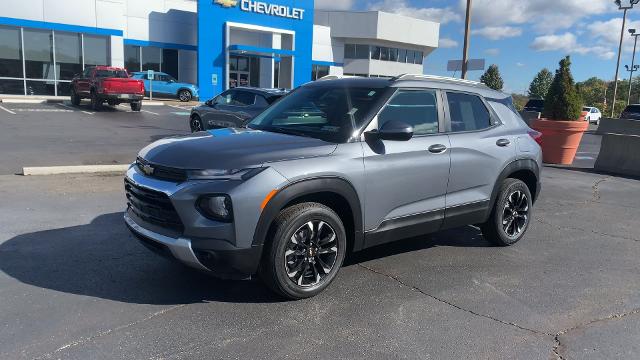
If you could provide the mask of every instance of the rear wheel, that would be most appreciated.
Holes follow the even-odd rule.
[[[191,101],[193,97],[191,92],[189,90],[183,89],[184,90],[180,90],[178,94],[178,97],[181,102],[187,102]]]
[[[197,115],[193,115],[190,121],[190,127],[192,132],[197,132],[204,131],[204,129],[201,118]]]
[[[140,112],[142,107],[142,102],[138,102],[140,101],[136,102],[132,102],[130,105],[132,111],[136,112]]]
[[[80,97],[76,92],[74,88],[72,86],[71,93],[71,101],[72,105],[77,106],[79,106],[81,102],[81,98]]]
[[[300,299],[314,296],[326,289],[335,278],[343,262],[346,251],[346,235],[343,224],[340,218],[333,210],[319,203],[302,203],[288,208],[282,211],[274,223],[273,236],[268,239],[260,269],[260,277],[267,286],[275,292],[290,299]]]
[[[532,213],[532,197],[528,186],[520,180],[509,178],[504,181],[502,185],[490,217],[488,221],[480,226],[485,239],[499,246],[509,246],[515,244],[523,238],[530,224]]]

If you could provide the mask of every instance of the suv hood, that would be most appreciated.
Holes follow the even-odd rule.
[[[140,151],[139,156],[150,163],[163,166],[180,169],[241,169],[253,166],[259,166],[265,163],[272,162],[323,156],[330,155],[338,145],[317,139],[283,134],[246,129],[219,129],[206,132],[201,132],[181,137],[166,138],[155,142]]]

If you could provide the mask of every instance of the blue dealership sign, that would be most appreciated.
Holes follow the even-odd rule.
[[[281,72],[285,67],[294,68],[290,77],[287,73],[284,78],[295,87],[311,80],[314,13],[314,0],[198,0],[198,33],[199,39],[198,52],[199,84],[202,98],[210,98],[220,93],[233,84],[244,86],[249,82],[245,77],[230,80],[231,75],[227,74],[227,59],[228,54],[251,56],[262,59],[274,59]],[[260,61],[260,81],[262,85],[271,74],[265,74],[264,61]],[[278,34],[284,34],[288,37],[294,37],[289,46],[285,40],[277,42]],[[238,29],[237,35],[226,34],[229,28]],[[255,75],[251,83],[258,83]],[[287,61],[280,61],[281,57],[286,57]],[[270,30],[272,28],[274,36],[271,38]],[[282,88],[290,84],[279,84]]]

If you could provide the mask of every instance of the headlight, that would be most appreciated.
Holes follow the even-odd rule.
[[[228,195],[207,195],[200,198],[197,203],[197,207],[202,214],[209,219],[217,221],[230,222],[233,220],[233,211],[231,199]]]
[[[188,171],[187,175],[190,180],[247,180],[255,176],[266,169],[266,166],[261,168],[239,169],[224,170],[220,169],[194,170]]]

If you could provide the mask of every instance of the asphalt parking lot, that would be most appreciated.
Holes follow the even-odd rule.
[[[16,168],[47,155],[42,161],[130,162],[139,148],[159,137],[189,132],[185,116],[175,107],[146,107],[151,113],[130,113],[123,107],[91,115],[74,108],[67,112],[50,111],[64,106],[46,104],[42,112],[26,110],[34,105],[10,107],[15,114],[0,114],[2,162],[0,192],[0,359],[167,359],[190,358],[249,359],[277,358],[308,359],[631,359],[640,355],[640,234],[637,229],[640,206],[640,180],[595,173],[590,169],[599,149],[599,136],[586,134],[574,168],[546,167],[543,172],[543,189],[528,236],[513,248],[491,247],[473,226],[390,244],[350,256],[334,284],[316,298],[290,303],[274,296],[257,281],[219,281],[157,257],[136,242],[121,221],[124,202],[122,175],[90,175],[27,177],[12,175]],[[20,150],[14,150],[4,141],[11,141]],[[32,142],[18,145],[18,138]]]
[[[164,137],[186,134],[190,132],[188,121],[191,106],[175,104],[159,106],[144,106],[141,113],[132,112],[128,104],[113,107],[105,106],[99,113],[91,110],[88,103],[84,102],[78,107],[73,107],[69,102],[61,104],[20,104],[0,103],[0,168],[0,174],[12,174],[19,173],[23,167],[67,165],[89,165],[124,164],[131,163],[140,149],[150,143]]]

